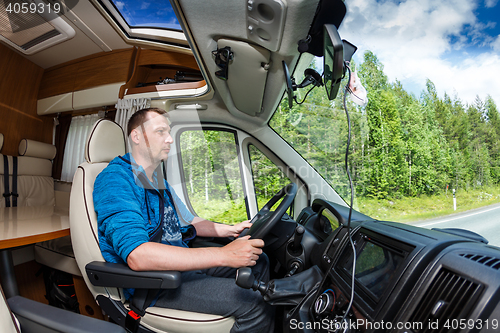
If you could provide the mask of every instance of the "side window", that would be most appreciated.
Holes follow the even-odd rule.
[[[291,181],[279,168],[256,147],[253,145],[249,145],[249,153],[251,164],[253,180],[257,199],[257,204],[259,210],[280,190],[286,185],[290,183]],[[274,205],[277,206],[280,201]]]
[[[230,131],[214,130],[188,130],[181,133],[180,137],[181,157],[185,186],[191,205],[197,215],[213,221],[234,224],[248,219],[242,182],[235,133]]]

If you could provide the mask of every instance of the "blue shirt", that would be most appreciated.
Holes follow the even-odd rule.
[[[138,246],[159,237],[161,232],[161,242],[170,245],[188,247],[182,240],[180,218],[184,224],[191,223],[194,217],[166,181],[161,177],[158,183],[158,172],[153,173],[153,182],[149,181],[142,166],[137,165],[130,153],[113,159],[105,169],[98,175],[94,184],[94,207],[97,215],[99,244],[104,259],[109,262],[126,263],[128,255]],[[134,290],[125,290],[127,300]],[[168,190],[174,202],[170,198],[167,192]]]

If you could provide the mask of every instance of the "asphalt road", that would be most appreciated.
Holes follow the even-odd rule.
[[[479,234],[488,240],[491,245],[500,246],[500,203],[460,213],[450,215],[443,217],[411,223],[414,225],[427,228],[460,228],[469,230]]]

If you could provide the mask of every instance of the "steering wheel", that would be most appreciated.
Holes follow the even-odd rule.
[[[297,193],[297,185],[294,183],[290,183],[284,187],[267,202],[251,220],[252,226],[250,229],[246,229],[241,233],[239,237],[242,237],[246,235],[251,235],[251,238],[261,239],[269,233],[270,231],[282,217],[291,205]],[[283,199],[275,211],[270,210],[282,197]]]

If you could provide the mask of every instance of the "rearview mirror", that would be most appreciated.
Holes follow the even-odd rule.
[[[343,52],[343,43],[339,35],[336,27],[332,24],[325,24],[324,29],[324,82],[329,100],[332,100],[336,98],[343,75],[343,63],[344,59]]]

